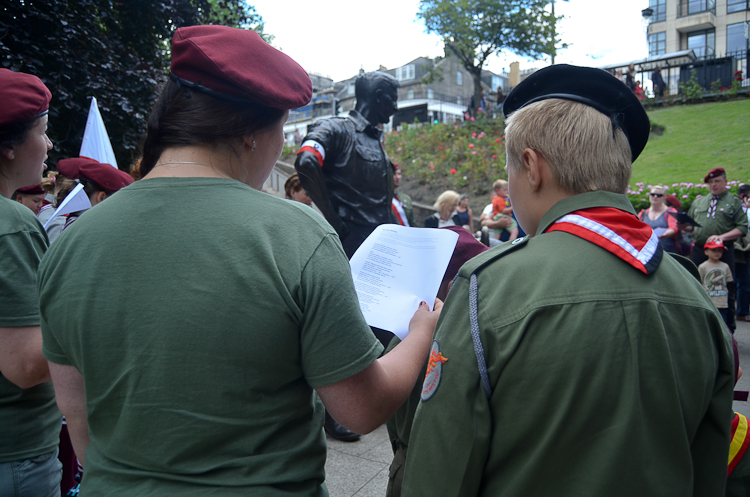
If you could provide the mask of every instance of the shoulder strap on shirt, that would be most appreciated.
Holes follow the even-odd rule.
[[[492,389],[488,374],[484,349],[482,342],[478,320],[478,282],[476,273],[485,265],[503,256],[524,246],[528,242],[528,237],[523,237],[486,252],[465,265],[471,271],[469,279],[469,312],[471,333],[482,387],[488,399],[492,394]],[[458,278],[458,274],[454,280]],[[485,254],[492,254],[488,256]]]
[[[750,443],[750,430],[748,430],[748,419],[742,414],[736,413],[732,421],[731,430],[731,439],[729,455],[727,476],[729,476],[744,455]]]

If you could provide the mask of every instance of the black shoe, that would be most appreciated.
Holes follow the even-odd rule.
[[[354,442],[360,440],[361,435],[357,433],[348,430],[342,426],[332,418],[326,410],[325,415],[324,428],[326,433],[334,439],[345,442]]]

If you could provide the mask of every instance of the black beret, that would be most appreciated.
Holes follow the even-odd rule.
[[[622,129],[627,138],[631,149],[631,160],[635,161],[647,143],[650,131],[650,121],[643,107],[635,94],[621,81],[609,73],[601,69],[558,64],[537,71],[525,79],[510,92],[503,105],[503,112],[506,117],[515,111],[535,102],[548,99],[561,99],[574,101],[594,108],[611,119],[613,127]]]

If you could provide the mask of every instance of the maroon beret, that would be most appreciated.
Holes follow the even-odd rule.
[[[95,183],[105,190],[111,192],[115,192],[122,188],[131,184],[134,180],[130,175],[116,168],[109,164],[101,163],[94,161],[90,161],[80,164],[78,172],[81,178]]]
[[[304,69],[288,56],[269,45],[254,31],[214,25],[184,27],[177,29],[173,37],[171,68],[172,78],[177,77],[179,83],[201,90],[216,97],[256,102],[264,106],[283,110],[299,108],[309,103],[312,96],[312,83]]]
[[[665,195],[665,202],[669,205],[677,209],[681,208],[681,203],[677,197],[673,195],[669,194]]]
[[[487,250],[488,247],[476,240],[473,235],[461,226],[449,226],[440,229],[447,229],[453,231],[459,235],[457,243],[447,268],[444,275],[443,280],[449,279],[452,280],[464,264],[477,255]]]
[[[48,111],[51,98],[51,92],[38,77],[26,73],[16,72],[3,68],[0,71],[0,99],[3,103],[0,115],[0,127],[21,123],[44,114]]]
[[[97,161],[87,158],[78,157],[74,158],[63,159],[57,162],[57,170],[66,178],[77,180],[80,176],[79,171],[80,165],[88,163],[98,163]]]
[[[44,194],[45,192],[42,188],[40,184],[38,185],[32,185],[17,189],[17,193],[27,194],[29,195]]]
[[[719,167],[710,170],[708,174],[704,177],[704,182],[708,182],[710,179],[721,176],[725,176],[726,174],[724,169]]]

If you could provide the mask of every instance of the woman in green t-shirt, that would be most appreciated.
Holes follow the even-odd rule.
[[[45,353],[77,453],[85,464],[81,494],[186,495],[328,495],[324,484],[325,442],[322,405],[344,426],[365,434],[380,426],[408,396],[427,357],[437,315],[424,303],[412,318],[410,335],[386,357],[361,315],[346,256],[333,229],[308,206],[264,194],[262,188],[280,155],[284,143],[283,126],[290,110],[309,103],[313,87],[304,69],[265,42],[254,32],[219,26],[192,26],[178,29],[174,35],[170,76],[150,116],[140,169],[143,178],[82,215],[52,247],[40,270],[40,304]]]
[[[47,363],[41,352],[41,335],[36,284],[38,265],[48,246],[47,237],[33,212],[28,207],[9,199],[15,190],[41,182],[47,156],[52,144],[47,135],[47,117],[51,93],[38,77],[5,69],[0,69],[0,182],[0,308],[0,435],[0,495],[17,497],[60,495],[60,464],[56,456],[62,416],[56,406]]]

